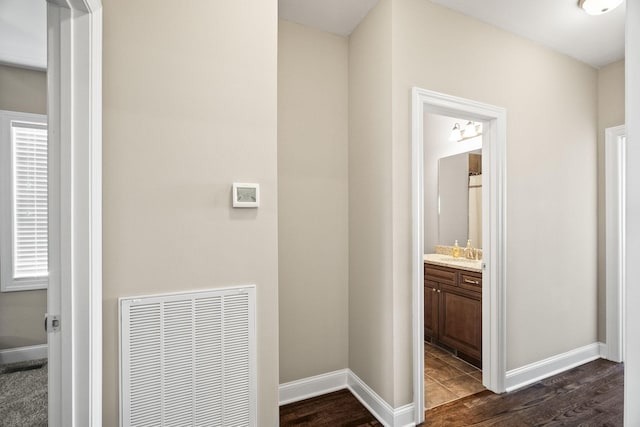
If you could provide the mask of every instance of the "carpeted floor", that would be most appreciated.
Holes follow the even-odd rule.
[[[47,417],[48,393],[47,389],[48,373],[46,359],[5,365],[0,365],[0,427],[26,427],[47,426]]]

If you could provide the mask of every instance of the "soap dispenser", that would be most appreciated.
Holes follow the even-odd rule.
[[[457,240],[456,239],[453,247],[452,250],[452,256],[455,258],[459,258],[460,256],[461,249],[459,245]]]

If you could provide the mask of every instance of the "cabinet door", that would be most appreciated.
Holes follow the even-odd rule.
[[[438,329],[437,325],[438,321],[438,294],[437,289],[438,287],[437,283],[429,281],[425,281],[424,286],[424,338],[427,340],[433,338]]]
[[[439,338],[441,342],[458,350],[474,358],[481,359],[482,347],[482,306],[480,294],[453,287],[442,285],[439,295],[439,320],[438,324]]]

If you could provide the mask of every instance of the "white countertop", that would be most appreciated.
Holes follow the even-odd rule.
[[[472,260],[464,258],[455,258],[450,255],[438,254],[424,254],[424,262],[431,264],[454,268],[480,273],[482,272],[482,260]]]

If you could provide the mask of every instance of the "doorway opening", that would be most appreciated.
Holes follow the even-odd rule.
[[[17,425],[48,425],[48,356],[47,335],[43,327],[43,319],[47,310],[48,286],[48,255],[54,243],[49,240],[48,198],[51,173],[48,165],[49,153],[47,122],[46,0],[6,1],[2,3],[2,31],[4,39],[10,41],[0,46],[0,396],[0,424]]]
[[[499,394],[505,390],[506,360],[506,309],[505,292],[506,270],[506,194],[505,190],[506,142],[506,111],[502,108],[419,88],[412,88],[412,233],[413,237],[412,258],[413,340],[413,380],[415,419],[416,423],[423,423],[425,414],[424,378],[425,296],[425,270],[424,266],[425,242],[425,168],[424,159],[425,115],[430,114],[452,117],[482,125],[483,142],[480,151],[482,158],[482,259],[480,263],[481,283],[468,283],[469,287],[481,285],[481,302],[482,343],[480,355],[483,387]],[[469,281],[477,282],[477,276],[467,275]],[[449,280],[457,280],[450,276]]]
[[[425,406],[426,410],[475,394],[485,389],[482,383],[482,172],[482,123],[425,112],[423,145],[424,199],[424,306],[424,352]]]

